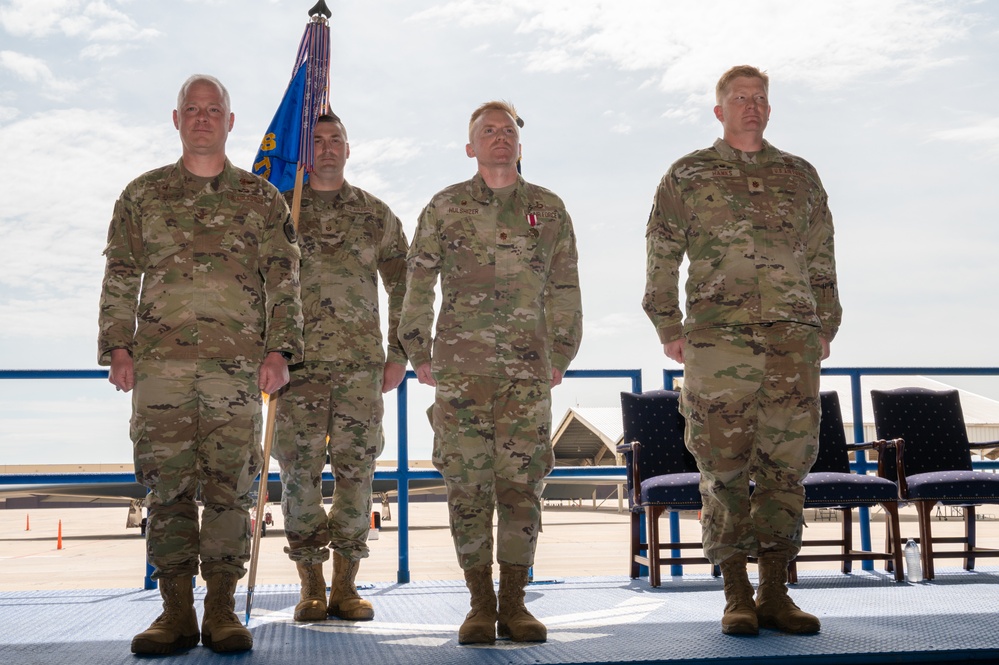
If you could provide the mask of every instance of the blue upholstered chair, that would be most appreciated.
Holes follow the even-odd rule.
[[[629,504],[631,515],[630,561],[632,580],[639,577],[641,564],[649,567],[649,583],[653,588],[661,585],[660,569],[663,563],[674,565],[710,563],[704,556],[663,557],[660,550],[678,550],[682,556],[684,550],[702,550],[702,542],[660,542],[659,518],[665,512],[701,509],[701,498],[698,486],[700,477],[695,461],[684,445],[684,420],[679,411],[679,392],[660,390],[641,393],[622,392],[623,443],[617,449],[624,454],[627,468]],[[646,517],[647,539],[641,539],[641,515]]]
[[[976,547],[976,523],[975,506],[983,504],[999,504],[999,474],[973,471],[970,450],[998,447],[999,441],[969,443],[959,396],[957,390],[935,391],[919,388],[901,388],[893,390],[871,390],[876,430],[880,438],[899,437],[906,441],[901,453],[886,465],[886,476],[898,479],[901,500],[913,502],[917,508],[920,550],[924,578],[934,578],[934,559],[962,558],[964,570],[973,570],[976,557],[999,556],[999,550]],[[965,537],[932,537],[931,511],[938,504],[963,507],[965,527]],[[937,550],[935,544],[961,544],[960,550]]]
[[[805,508],[831,508],[840,512],[842,519],[842,530],[840,539],[803,540],[803,552],[797,556],[796,561],[842,561],[842,573],[851,573],[853,560],[884,560],[886,569],[893,572],[897,581],[904,580],[898,509],[898,486],[885,477],[852,473],[850,467],[850,455],[860,450],[877,450],[879,465],[887,458],[894,459],[896,442],[881,441],[860,443],[847,443],[838,394],[834,392],[822,392],[818,457],[810,472],[803,480],[805,491]],[[855,550],[853,544],[853,508],[871,507],[882,505],[886,518],[884,551]],[[839,547],[838,553],[809,553],[806,549],[814,546]],[[791,561],[788,580],[793,583],[797,580],[795,561]]]

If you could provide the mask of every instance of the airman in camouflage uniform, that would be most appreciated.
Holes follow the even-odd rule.
[[[686,443],[701,471],[703,541],[707,557],[723,569],[727,604],[721,627],[725,633],[756,634],[760,625],[792,632],[819,631],[819,619],[798,609],[786,595],[786,565],[800,551],[804,492],[801,482],[817,456],[819,415],[819,367],[840,324],[841,312],[837,291],[832,224],[826,194],[814,168],[803,159],[778,150],[762,138],[769,116],[768,77],[755,68],[743,66],[728,71],[718,83],[716,113],[725,133],[711,148],[694,152],[675,162],[659,184],[647,229],[648,275],[643,304],[670,358],[686,366],[680,405],[687,422]],[[680,264],[686,254],[690,261],[686,287],[686,317],[681,326],[678,286]],[[759,557],[760,586],[755,605],[746,569],[747,557]],[[755,481],[755,490],[750,496],[749,481]]]
[[[281,462],[282,502],[290,558],[295,561],[302,584],[301,599],[295,610],[296,621],[324,620],[327,614],[350,620],[370,620],[375,614],[370,602],[359,597],[354,582],[360,559],[368,556],[367,538],[370,527],[372,484],[376,461],[384,446],[382,393],[395,389],[405,376],[406,357],[396,335],[405,286],[407,242],[400,222],[383,201],[344,181],[344,167],[350,153],[345,129],[338,116],[320,116],[314,131],[315,168],[303,190],[299,217],[302,293],[305,323],[305,362],[292,366],[290,387],[280,398],[274,456]],[[379,315],[378,276],[389,296],[388,355],[383,348]],[[321,491],[321,476],[328,453],[335,481],[332,506],[326,514]],[[333,549],[334,575],[328,603],[323,567]],[[284,194],[291,203],[293,191]]]
[[[438,193],[422,212],[408,257],[407,289],[399,335],[421,383],[436,386],[436,398],[430,414],[435,436],[433,458],[447,485],[452,538],[472,597],[472,609],[459,631],[460,643],[494,642],[497,632],[516,641],[545,641],[547,629],[524,608],[524,593],[540,527],[542,482],[554,463],[550,437],[552,387],[559,384],[581,341],[582,321],[574,231],[562,200],[552,192],[524,181],[517,172],[520,144],[516,111],[508,104],[490,101],[472,114],[466,153],[477,160],[478,172],[471,180],[451,186]],[[500,565],[499,611],[492,581],[494,509],[498,511],[496,557]],[[434,288],[439,275],[442,299],[433,339],[430,332],[434,322]]]
[[[287,359],[302,358],[302,323],[298,269],[300,256],[287,205],[273,186],[252,174],[235,167],[225,158],[225,143],[233,122],[228,93],[217,79],[197,74],[182,85],[174,118],[184,149],[179,162],[148,172],[130,183],[117,201],[110,226],[99,318],[99,363],[110,366],[109,379],[118,390],[133,391],[131,428],[137,480],[149,488],[147,551],[164,600],[164,613],[131,643],[134,653],[167,653],[202,642],[217,652],[250,649],[252,637],[233,612],[235,587],[249,557],[249,492],[260,467],[261,391],[273,393],[288,381]],[[200,564],[208,589],[200,634],[190,584]],[[204,506],[200,521],[196,501],[199,496]]]

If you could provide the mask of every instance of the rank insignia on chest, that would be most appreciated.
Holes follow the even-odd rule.
[[[748,177],[748,187],[750,193],[762,193],[765,191],[762,179],[757,177]]]

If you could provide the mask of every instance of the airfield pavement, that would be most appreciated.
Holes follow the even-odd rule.
[[[142,588],[145,573],[144,541],[138,528],[126,528],[127,506],[115,507],[34,508],[0,510],[0,591],[71,589]],[[546,505],[534,571],[535,579],[596,576],[628,576],[629,515],[626,511],[619,512],[616,499],[595,508],[590,500],[578,505]],[[414,502],[410,504],[409,559],[410,581],[460,580],[463,576],[456,562],[447,523],[447,510],[444,502]],[[376,540],[369,541],[371,556],[362,562],[357,584],[398,581],[398,505],[390,504],[391,520],[383,520]],[[283,551],[285,544],[280,505],[267,504],[274,522],[262,539],[256,581],[257,585],[298,583],[295,567]],[[979,545],[999,548],[999,520],[992,514],[996,506],[979,507]],[[819,520],[815,510],[807,509],[805,539],[837,537],[842,525],[837,521]],[[934,519],[934,535],[961,535],[964,523],[954,515],[947,520]],[[681,519],[681,537],[685,540],[700,540],[696,513],[684,513]],[[902,538],[915,537],[918,529],[913,507],[902,509]],[[883,541],[883,514],[872,509],[872,540],[878,547]],[[799,569],[839,570],[839,562],[799,563]],[[685,566],[690,573],[708,573],[708,565]],[[938,561],[937,567],[960,565],[957,559]],[[61,550],[58,543],[59,522],[62,530]],[[860,547],[855,520],[855,545]],[[664,517],[661,529],[669,528]],[[880,571],[884,562],[874,563]]]

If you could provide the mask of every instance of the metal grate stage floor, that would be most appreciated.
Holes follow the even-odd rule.
[[[724,604],[720,580],[702,574],[664,579],[662,588],[652,590],[645,581],[614,577],[572,577],[537,581],[528,588],[528,608],[548,625],[550,639],[544,644],[515,644],[503,640],[490,647],[458,646],[455,633],[468,608],[468,593],[458,581],[366,585],[361,594],[375,603],[376,619],[371,622],[328,621],[309,625],[292,622],[292,610],[298,599],[298,585],[257,586],[250,626],[256,645],[246,654],[217,655],[202,646],[167,657],[136,657],[129,652],[130,639],[160,613],[160,599],[157,591],[119,589],[15,592],[0,592],[0,663],[12,665],[111,665],[151,660],[188,665],[255,663],[271,665],[320,663],[446,665],[624,664],[628,663],[781,664],[999,662],[999,569],[986,567],[972,573],[943,567],[934,581],[915,585],[897,583],[881,571],[845,575],[827,571],[799,571],[799,582],[790,592],[799,605],[822,619],[821,634],[795,637],[764,629],[758,637],[722,636],[719,621]],[[237,614],[242,617],[245,588],[237,592]],[[203,586],[194,593],[200,614]]]

